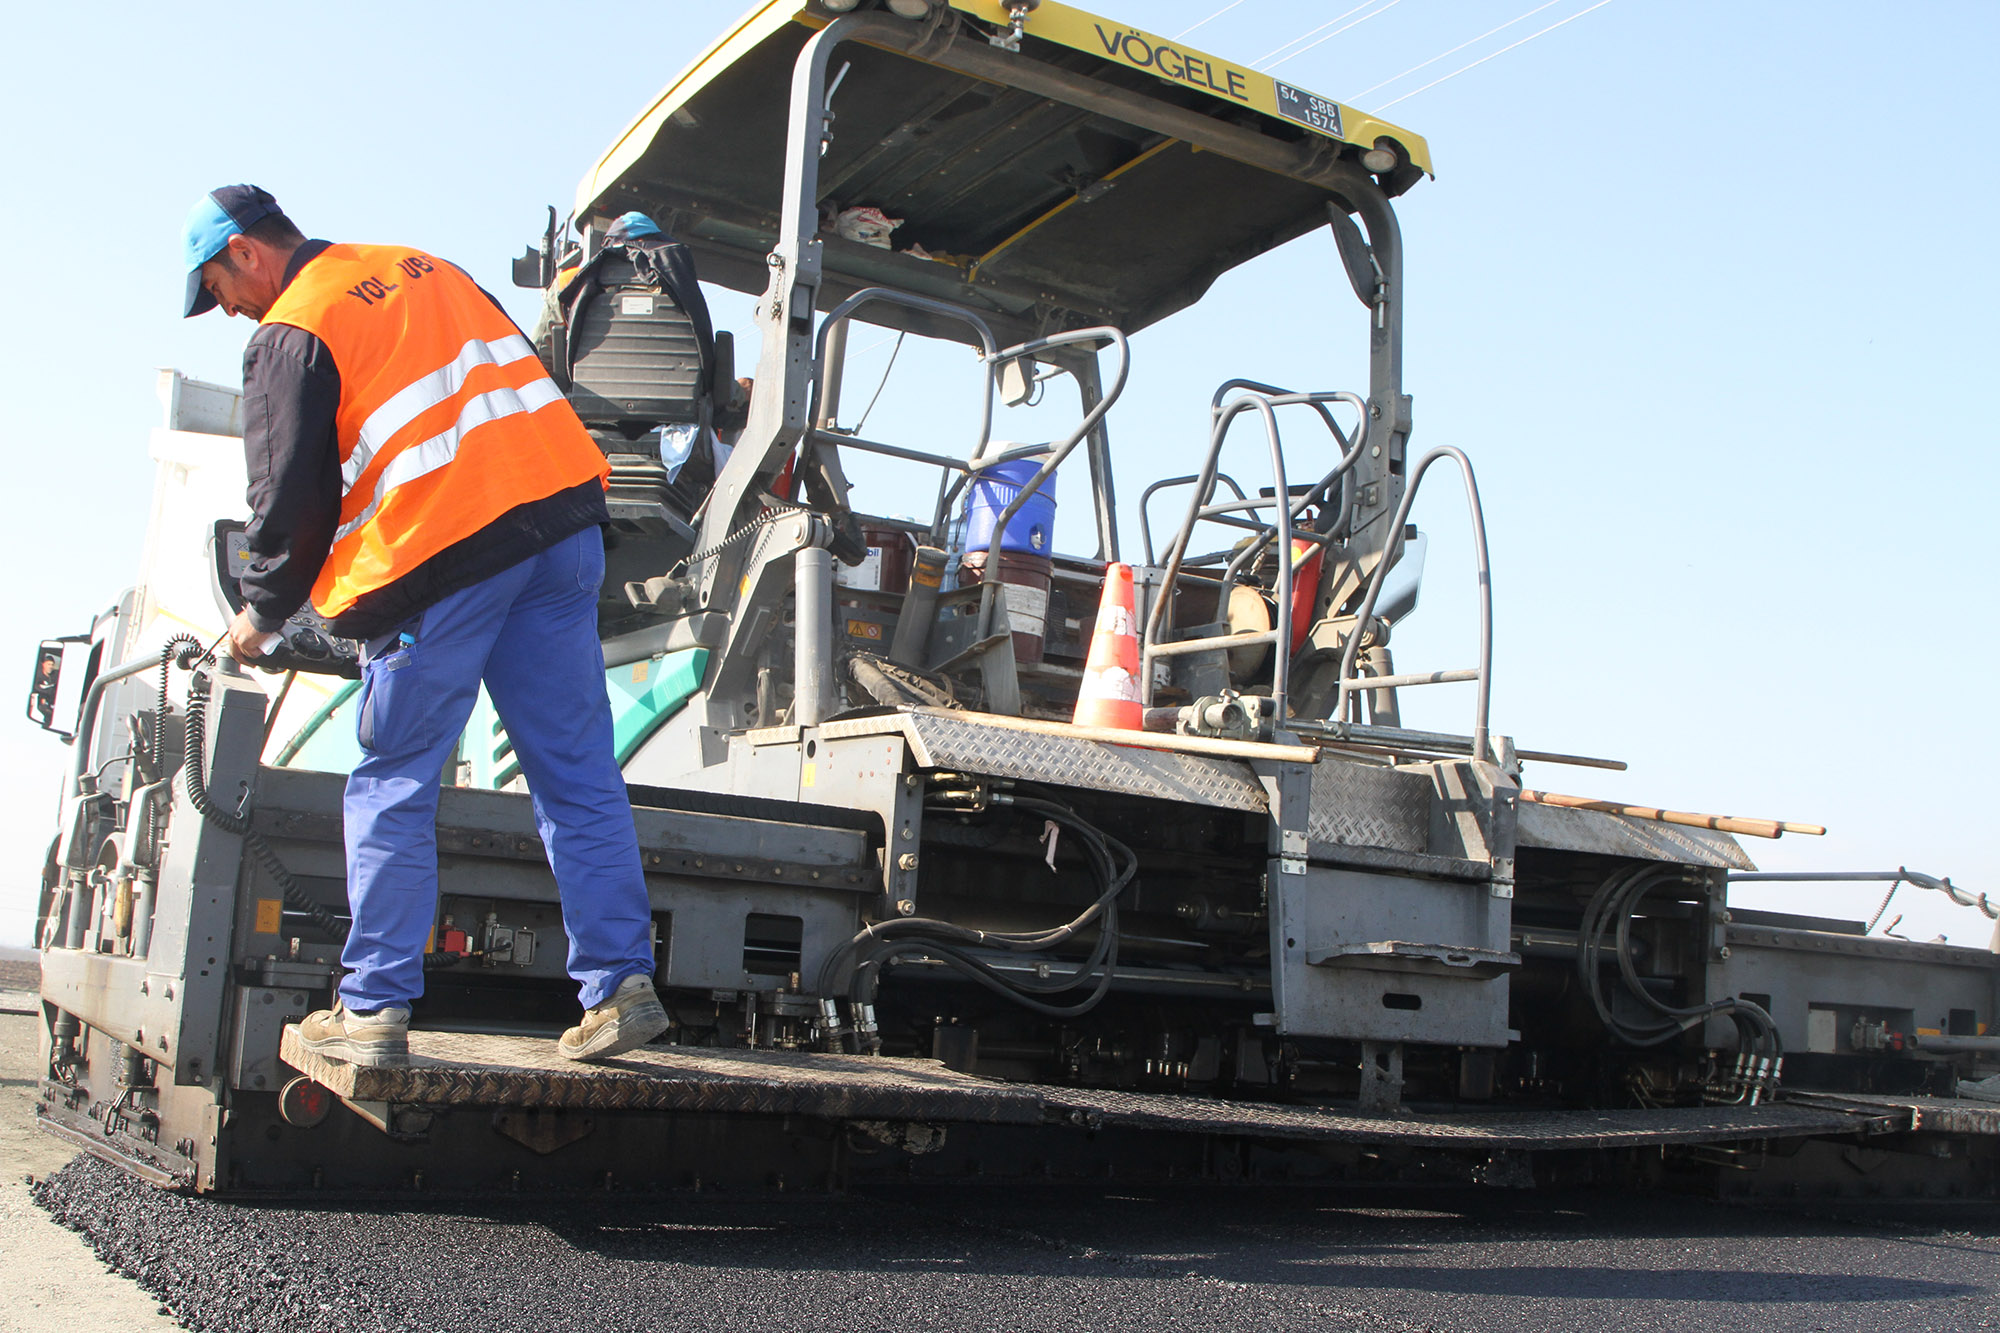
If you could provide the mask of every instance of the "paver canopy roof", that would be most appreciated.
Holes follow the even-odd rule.
[[[1041,332],[1108,322],[1132,332],[1198,299],[1219,274],[1326,222],[1327,205],[1359,179],[1364,151],[1393,149],[1395,166],[1373,174],[1389,195],[1400,194],[1430,170],[1422,138],[1234,63],[1052,2],[1032,11],[1016,52],[990,42],[1009,28],[1002,7],[988,0],[950,0],[916,21],[866,9],[860,31],[835,52],[832,137],[819,169],[829,299],[877,282],[973,306],[1017,327]],[[836,17],[802,0],[774,0],[744,18],[687,69],[623,135],[580,185],[578,219],[646,210],[700,253],[704,278],[748,292],[762,292],[779,224],[793,69],[804,42]],[[838,236],[832,219],[853,208],[875,208],[898,223],[888,250]]]

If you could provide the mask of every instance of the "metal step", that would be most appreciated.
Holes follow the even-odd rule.
[[[1554,1150],[1904,1132],[1916,1127],[1912,1105],[1880,1098],[1743,1108],[1706,1106],[1631,1110],[1402,1111],[1391,1115],[1365,1115],[1350,1109],[1228,1101],[1205,1097],[1000,1082],[949,1070],[936,1061],[808,1053],[651,1046],[603,1064],[581,1065],[563,1059],[547,1038],[413,1031],[407,1067],[365,1070],[304,1051],[294,1026],[286,1028],[283,1061],[347,1101],[426,1106],[461,1106],[804,1115],[832,1119],[1135,1128],[1159,1132],[1488,1151]]]

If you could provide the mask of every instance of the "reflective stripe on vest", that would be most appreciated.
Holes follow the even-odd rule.
[[[425,475],[455,459],[461,438],[470,430],[509,415],[532,412],[562,400],[563,395],[551,380],[544,376],[521,389],[501,388],[470,398],[449,429],[399,452],[379,473],[365,509],[336,529],[335,542],[350,534],[375,515],[389,489]],[[363,439],[343,467],[343,495],[352,493],[355,481],[364,471],[374,452],[363,453],[366,443],[365,426]]]
[[[342,387],[336,423],[343,499],[331,550],[312,591],[320,614],[333,617],[515,508],[609,474],[609,465],[542,366],[527,338],[468,277],[444,261],[401,246],[332,246],[304,265],[266,315],[264,321],[294,325],[321,337],[333,355]]]
[[[431,372],[394,395],[361,424],[356,445],[342,465],[343,493],[350,490],[378,449],[422,413],[458,393],[471,370],[478,365],[504,365],[536,355],[527,338],[517,333],[493,343],[476,338],[467,341],[451,363]]]

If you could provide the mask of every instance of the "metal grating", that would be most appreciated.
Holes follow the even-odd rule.
[[[1336,854],[1339,847],[1364,846],[1419,853],[1429,851],[1429,826],[1434,787],[1425,775],[1400,772],[1380,766],[1350,763],[1328,754],[1312,770],[1308,823],[1309,855],[1319,860]]]

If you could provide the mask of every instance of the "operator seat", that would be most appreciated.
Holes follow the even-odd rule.
[[[609,462],[607,569],[599,620],[606,633],[621,632],[647,616],[625,593],[625,586],[663,573],[694,549],[697,515],[715,481],[719,463],[717,433],[740,431],[748,400],[734,376],[732,337],[714,332],[691,252],[643,214],[629,213],[617,220],[593,257],[561,268],[548,290],[535,341],[543,361]]]
[[[614,530],[664,540],[693,541],[690,522],[715,479],[717,431],[740,428],[744,404],[734,374],[732,336],[714,333],[691,253],[643,214],[628,213],[613,225],[596,255],[556,276],[538,329],[537,346],[552,375],[612,465],[609,497]]]

